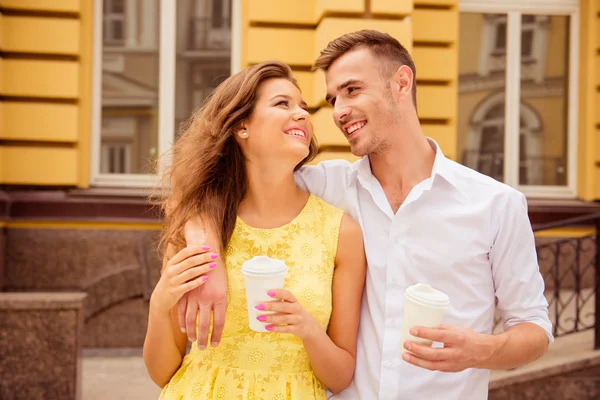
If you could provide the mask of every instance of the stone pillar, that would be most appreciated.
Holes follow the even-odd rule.
[[[80,400],[81,366],[80,368],[81,333],[83,322],[83,301],[86,295],[82,293],[0,293],[0,399],[7,400],[35,399],[54,400]]]

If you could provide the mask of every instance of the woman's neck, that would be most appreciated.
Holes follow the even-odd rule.
[[[248,186],[246,195],[238,207],[238,216],[246,223],[254,227],[267,229],[282,226],[290,222],[300,213],[307,201],[309,195],[297,186],[294,179],[293,172],[286,171],[276,168],[256,168],[248,165]]]

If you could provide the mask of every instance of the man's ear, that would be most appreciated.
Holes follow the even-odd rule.
[[[412,91],[412,87],[414,83],[414,74],[410,67],[403,65],[398,68],[394,74],[392,79],[393,83],[392,87],[395,94],[402,96],[411,95]]]

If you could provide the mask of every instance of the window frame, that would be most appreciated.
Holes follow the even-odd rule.
[[[175,130],[174,126],[175,116],[176,61],[177,53],[176,39],[177,19],[177,0],[157,0],[159,8],[158,49],[159,53],[158,108],[158,155],[164,156],[156,174],[113,174],[101,173],[102,139],[102,81],[103,47],[103,1],[94,2],[94,20],[92,100],[90,174],[90,186],[95,187],[135,188],[148,189],[159,185],[161,175],[170,164],[168,153],[175,138]],[[241,55],[241,0],[232,0],[231,21],[230,73],[234,74],[240,70]]]
[[[580,5],[578,0],[529,0],[526,4],[521,0],[460,0],[459,5],[459,13],[474,13],[507,14],[506,64],[505,79],[506,84],[505,97],[504,174],[504,182],[524,193],[528,197],[567,199],[576,198],[577,192],[578,93],[579,85],[578,79],[579,59],[579,23]],[[565,91],[565,97],[568,102],[567,115],[567,161],[567,184],[563,186],[523,185],[519,182],[520,159],[520,142],[521,68],[521,14],[546,15],[561,15],[570,18],[569,29],[569,54],[567,87]],[[519,132],[512,135],[508,132]]]

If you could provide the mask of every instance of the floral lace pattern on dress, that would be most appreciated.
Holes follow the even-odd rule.
[[[187,399],[250,400],[300,400],[325,399],[325,387],[314,377],[309,359],[301,340],[292,334],[266,333],[256,332],[249,329],[244,281],[241,269],[243,263],[254,256],[263,255],[283,260],[289,268],[284,287],[291,291],[306,310],[326,329],[328,325],[332,308],[332,284],[342,211],[311,195],[301,213],[291,222],[281,227],[272,229],[260,229],[249,226],[238,218],[232,237],[226,251],[226,265],[228,277],[228,304],[223,338],[219,346],[200,351],[195,342],[179,369],[162,391],[160,399],[171,400]]]

